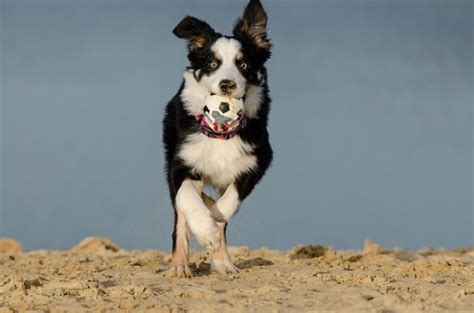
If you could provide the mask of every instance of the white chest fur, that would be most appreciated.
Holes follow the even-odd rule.
[[[199,133],[188,136],[179,153],[180,158],[184,160],[185,164],[193,169],[194,173],[204,176],[203,178],[208,179],[215,187],[224,188],[233,182],[240,175],[246,172],[252,171],[257,165],[256,157],[252,154],[253,148],[252,146],[242,141],[239,136],[234,137],[228,140],[223,140],[211,138]]]

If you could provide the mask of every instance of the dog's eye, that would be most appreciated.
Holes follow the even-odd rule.
[[[245,70],[248,68],[248,64],[244,62],[243,61],[240,65],[240,69],[241,67],[244,71]]]
[[[209,64],[211,68],[217,68],[218,67],[218,63],[215,61],[214,61]]]

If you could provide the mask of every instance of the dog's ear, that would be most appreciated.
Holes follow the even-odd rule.
[[[205,22],[196,18],[189,16],[187,16],[174,28],[173,33],[179,38],[187,39],[188,44],[189,52],[204,47],[209,40],[216,36],[216,34],[213,28]]]
[[[259,48],[270,50],[271,46],[272,46],[270,41],[267,37],[267,15],[260,1],[261,0],[251,0],[246,7],[243,16],[237,21],[233,31],[234,36],[239,39],[249,39]]]

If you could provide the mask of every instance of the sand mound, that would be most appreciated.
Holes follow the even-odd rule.
[[[23,250],[22,244],[13,239],[7,238],[2,238],[4,239],[0,239],[0,253],[15,253],[22,252]]]
[[[364,243],[363,254],[366,255],[373,255],[380,254],[384,252],[381,246],[367,239]]]
[[[242,270],[239,275],[221,275],[210,272],[209,257],[205,252],[192,251],[190,260],[194,278],[188,279],[171,279],[166,273],[169,268],[170,254],[154,250],[140,251],[124,251],[107,238],[87,238],[69,251],[35,251],[23,253],[0,253],[0,312],[33,311],[37,312],[128,311],[171,312],[184,311],[223,312],[267,311],[314,312],[452,312],[471,311],[474,307],[474,249],[470,248],[452,250],[442,249],[423,249],[416,251],[398,249],[386,249],[371,242],[366,242],[362,251],[336,250],[318,245],[296,246],[290,251],[279,251],[262,248],[255,250],[244,247],[233,247],[229,248],[235,264]]]
[[[305,259],[319,257],[324,256],[326,250],[323,246],[319,245],[311,245],[303,246],[300,245],[293,247],[289,254],[289,256],[290,260],[301,259]]]
[[[118,252],[120,248],[114,242],[107,238],[103,237],[87,237],[81,241],[78,245],[74,246],[71,250],[72,252],[83,253],[91,253],[98,254]]]

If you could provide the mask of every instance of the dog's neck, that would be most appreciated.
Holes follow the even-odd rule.
[[[185,109],[189,114],[194,116],[202,114],[202,110],[205,99],[209,94],[209,92],[207,88],[203,86],[196,80],[193,69],[187,69],[184,74],[184,87],[181,93],[181,100],[183,101]],[[258,118],[258,114],[263,98],[263,87],[254,85],[250,85],[247,89],[244,105],[244,114],[247,118],[252,119]]]

